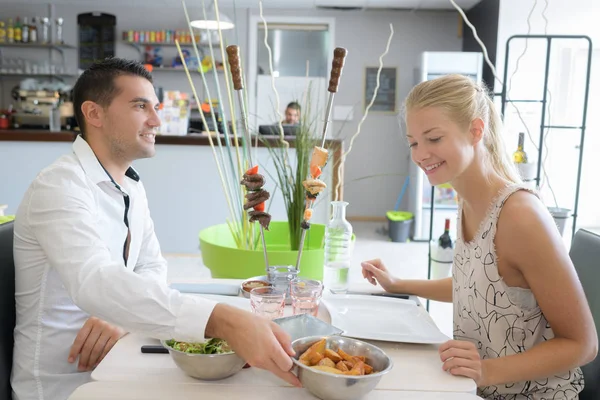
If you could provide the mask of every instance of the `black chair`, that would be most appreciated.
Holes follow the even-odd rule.
[[[12,391],[10,383],[12,364],[14,338],[13,333],[15,325],[15,271],[13,255],[13,228],[14,222],[0,224],[0,400],[12,400]]]
[[[600,330],[600,290],[598,290],[600,283],[600,236],[584,229],[580,229],[576,233],[573,239],[569,255],[573,263],[583,287],[588,302],[590,307],[597,330]],[[582,367],[585,381],[585,386],[579,397],[580,400],[596,400],[600,399],[600,356],[594,360]]]

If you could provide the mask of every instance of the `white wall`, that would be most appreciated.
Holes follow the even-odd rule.
[[[600,117],[596,111],[600,106],[600,31],[597,18],[600,13],[600,3],[596,0],[571,0],[567,1],[549,1],[546,13],[548,34],[587,35],[593,40],[594,56],[592,63],[590,93],[580,194],[578,227],[600,226],[600,212],[598,208],[600,195],[593,155],[600,147]],[[585,83],[585,41],[555,41],[552,46],[549,86],[551,101],[548,109],[551,125],[581,126]],[[548,145],[548,155],[545,164],[551,185],[560,207],[573,208],[575,197],[574,192],[578,157],[579,131],[552,129],[546,132]],[[528,48],[512,81],[512,89],[509,97],[516,99],[541,99],[543,94],[543,80],[546,52],[546,40],[528,40]],[[534,4],[534,0],[501,0],[496,68],[501,79],[504,71],[506,41],[514,34],[527,34],[527,16]],[[517,105],[526,122],[534,141],[526,140],[526,150],[533,162],[537,162],[538,156],[533,144],[539,141],[541,108],[538,104],[521,104]],[[507,138],[510,151],[516,148],[518,132],[524,129],[513,108],[508,106],[506,110]],[[541,14],[545,6],[544,1],[538,1],[530,21],[532,34],[544,34],[545,21]],[[517,59],[524,49],[525,39],[511,41],[510,50],[508,76],[514,73]],[[554,197],[549,189],[548,182],[544,180],[541,193],[547,205],[554,205]],[[502,88],[496,81],[496,92]]]

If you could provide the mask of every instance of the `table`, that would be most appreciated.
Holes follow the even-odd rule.
[[[187,385],[168,383],[96,382],[92,382],[79,387],[69,398],[69,400],[132,400],[136,399],[155,400],[174,399],[172,400],[227,399],[262,400],[266,399],[311,400],[317,399],[304,389],[281,387],[267,387],[254,390],[238,386],[211,386]],[[374,390],[360,400],[396,400],[400,398],[404,400],[476,400],[480,398],[472,394],[444,392],[409,391],[401,392],[385,390]]]
[[[255,368],[246,369],[229,378],[214,382],[202,381],[189,377],[177,367],[168,354],[141,354],[141,345],[158,344],[158,340],[135,334],[129,334],[120,340],[105,358],[91,374],[93,381],[109,382],[150,383],[160,380],[172,384],[189,384],[199,386],[232,386],[245,388],[252,387],[262,388],[292,387],[287,383],[266,371]],[[391,357],[394,363],[394,368],[382,378],[376,390],[429,391],[464,393],[476,393],[476,383],[468,378],[454,376],[442,370],[436,345],[427,345],[369,341],[379,347]],[[329,323],[329,317],[324,306],[319,309],[319,318]],[[234,297],[236,306],[246,299]],[[232,280],[219,280],[219,282],[240,282]],[[231,301],[227,296],[223,296],[225,301]],[[290,315],[289,305],[285,312]]]

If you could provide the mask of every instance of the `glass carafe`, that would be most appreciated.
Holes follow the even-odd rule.
[[[343,293],[348,290],[349,278],[349,271],[352,254],[352,239],[353,229],[350,223],[346,219],[346,208],[349,203],[342,201],[331,201],[332,208],[332,217],[326,227],[325,236],[324,262],[323,285],[325,290],[329,290],[334,293]]]

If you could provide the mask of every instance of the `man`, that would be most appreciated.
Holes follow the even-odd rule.
[[[284,124],[288,124],[293,125],[299,124],[300,118],[301,107],[300,106],[297,102],[290,102],[287,106],[286,110],[285,111],[285,120],[281,122]]]
[[[299,385],[298,379],[291,373],[293,352],[288,335],[273,323],[236,308],[197,297],[184,295],[166,285],[166,263],[162,256],[150,215],[143,184],[131,164],[134,160],[154,156],[155,129],[160,125],[157,100],[150,75],[140,63],[114,58],[95,64],[83,73],[74,87],[74,108],[82,134],[73,143],[73,154],[64,156],[42,171],[30,186],[16,214],[14,251],[16,272],[16,302],[17,314],[12,379],[15,400],[65,400],[76,388],[90,379],[90,372],[126,331],[142,333],[157,338],[185,341],[203,341],[206,336],[224,338],[240,356],[253,366],[269,370],[294,385]]]

